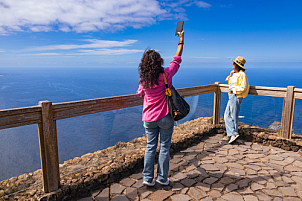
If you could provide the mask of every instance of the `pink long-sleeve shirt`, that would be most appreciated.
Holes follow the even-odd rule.
[[[169,111],[166,99],[165,90],[165,86],[162,74],[160,74],[158,80],[158,85],[155,85],[151,88],[147,89],[146,90],[140,82],[139,87],[136,93],[139,97],[144,97],[144,101],[143,114],[142,121],[151,122],[156,121],[166,116],[169,112]],[[164,69],[165,74],[167,79],[168,85],[170,88],[172,85],[172,78],[178,70],[181,62],[181,56],[174,56],[173,59],[168,68]]]

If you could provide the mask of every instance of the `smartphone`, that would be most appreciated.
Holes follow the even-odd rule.
[[[184,21],[178,21],[177,24],[175,35],[176,37],[178,34],[178,32],[182,32],[183,28]]]

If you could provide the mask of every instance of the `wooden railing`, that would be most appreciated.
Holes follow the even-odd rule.
[[[40,151],[41,164],[43,179],[43,187],[45,192],[50,192],[58,190],[60,183],[58,151],[57,134],[56,121],[62,119],[91,114],[142,105],[143,103],[143,99],[138,97],[134,94],[128,95],[104,98],[69,102],[52,104],[50,101],[41,101],[38,106],[3,110],[0,111],[0,129],[3,129],[28,125],[37,124],[38,128]],[[282,97],[284,99],[281,128],[281,136],[285,138],[291,138],[295,99],[302,99],[302,89],[296,89],[292,86],[288,86],[287,88],[265,87],[251,86],[249,94],[254,95],[277,97]],[[221,92],[228,92],[228,85],[217,83],[216,84],[178,89],[178,92],[185,97],[200,95],[214,92],[213,124],[219,124],[220,112]]]

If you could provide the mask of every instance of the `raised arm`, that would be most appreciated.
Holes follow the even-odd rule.
[[[182,54],[184,42],[184,31],[180,32],[179,32],[178,36],[180,37],[180,42],[179,42],[176,54],[176,56],[181,56]]]

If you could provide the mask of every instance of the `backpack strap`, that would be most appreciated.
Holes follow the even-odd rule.
[[[170,87],[169,89],[167,81],[164,71],[162,74],[165,85],[166,91],[165,89],[165,93],[167,96],[171,96],[172,95],[171,92]]]

